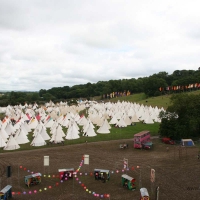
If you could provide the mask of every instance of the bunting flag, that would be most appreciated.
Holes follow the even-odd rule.
[[[84,117],[84,115],[83,113],[80,117],[80,118]]]
[[[46,119],[46,121],[49,121],[51,117],[49,115]]]
[[[31,117],[30,116],[27,112],[26,115],[30,121]]]
[[[127,96],[129,96],[131,94],[129,90],[127,92]]]
[[[87,173],[88,172],[82,173],[84,172],[79,172],[81,169],[84,163],[84,157],[83,155],[80,163],[78,167],[73,174],[75,179],[80,186],[83,187],[84,191],[94,196],[94,197],[105,198],[110,198],[110,194],[106,193],[104,193],[102,194],[91,190],[81,181],[81,177],[82,175],[89,176],[93,176],[93,172]],[[28,195],[35,194],[41,192],[45,192],[58,186],[64,182],[63,180],[60,180],[60,184],[59,181],[56,181],[56,183],[53,183],[43,188],[26,191],[20,191],[12,192],[12,195],[22,195],[30,194]],[[111,170],[111,172],[112,174],[117,173],[117,174],[121,172],[122,173],[124,174],[125,171],[129,171],[128,164],[128,159],[124,159],[123,165],[124,163],[124,168],[122,169],[116,169],[116,171]],[[49,175],[44,174],[43,177],[46,178],[52,178],[59,179],[59,174]],[[33,174],[36,173],[32,171],[21,165],[19,167],[20,169],[28,172],[29,173]],[[135,169],[133,165],[130,169],[134,171]],[[139,166],[136,167],[139,168]],[[80,175],[80,177],[77,176]]]
[[[163,87],[159,87],[159,91],[163,91],[163,90],[167,91],[171,90],[175,91],[178,90],[182,90],[194,88],[200,88],[200,83],[191,83],[193,84],[189,84],[184,86],[178,85],[179,86],[175,85],[177,86],[168,86],[164,88]]]
[[[39,114],[36,116],[37,121],[38,120],[39,121],[41,117]]]

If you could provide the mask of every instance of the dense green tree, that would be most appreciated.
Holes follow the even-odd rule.
[[[36,101],[39,100],[39,93],[36,92],[31,94],[31,99],[32,101]]]
[[[136,82],[136,89],[135,87],[136,90],[135,91],[136,93],[145,92],[144,89],[144,79],[146,78],[138,78]]]
[[[39,92],[39,96],[42,97],[43,97],[43,96],[47,91],[45,89],[41,89]]]
[[[167,111],[165,112],[160,113],[160,118],[161,116],[162,120],[160,127],[160,134],[163,136],[174,137],[172,138],[178,139],[192,137],[199,137],[200,135],[200,95],[189,95],[184,93],[176,95],[173,95],[171,99],[172,103],[172,105],[168,107]],[[167,129],[171,131],[167,131],[167,130]]]
[[[52,100],[52,101],[56,99],[56,97],[49,93],[45,93],[43,96],[43,97],[45,101],[49,101]]]
[[[58,102],[62,100],[68,100],[74,98],[91,98],[97,96],[102,96],[102,98],[104,94],[109,94],[112,92],[123,92],[129,90],[131,94],[144,92],[147,97],[155,96],[172,93],[180,93],[184,91],[190,91],[200,89],[200,88],[190,87],[189,89],[186,87],[176,90],[168,90],[170,91],[165,90],[167,86],[187,86],[190,84],[199,83],[200,77],[200,70],[176,70],[170,75],[166,72],[162,71],[158,73],[154,74],[150,76],[136,79],[135,78],[104,81],[99,81],[96,83],[91,83],[89,82],[86,84],[75,85],[71,87],[67,86],[61,87],[55,87],[48,90],[42,88],[38,93],[26,92],[14,92],[14,91],[7,93],[2,97],[0,97],[0,101],[4,103],[6,102],[15,106],[16,102],[21,102],[25,100],[27,103],[42,100],[50,100],[54,99]],[[160,92],[159,90],[160,86],[165,89]],[[193,121],[189,123],[195,124],[197,122]]]
[[[149,78],[145,78],[144,81],[144,90],[145,94],[147,94],[149,96],[154,96],[159,93],[155,93],[158,91],[159,91],[160,86],[161,87],[166,88],[167,84],[165,80],[163,78],[159,78],[155,76],[150,76]]]
[[[167,118],[163,118],[159,128],[159,132],[162,137],[170,137],[172,139],[179,139],[179,137],[177,137],[176,124],[176,118],[169,119]]]

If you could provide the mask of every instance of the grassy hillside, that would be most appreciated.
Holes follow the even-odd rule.
[[[119,140],[119,144],[120,144],[120,140],[125,139],[132,139],[136,133],[146,130],[149,130],[151,134],[151,136],[155,136],[158,135],[159,123],[149,124],[144,124],[140,122],[139,122],[134,126],[128,126],[124,128],[118,128],[112,127],[109,134],[97,134],[97,136],[93,137],[80,136],[80,138],[79,139],[71,140],[66,140],[65,138],[64,145],[71,145],[75,144],[95,142],[102,141]],[[29,150],[45,148],[49,148],[61,146],[61,144],[53,145],[48,145],[36,147],[30,146],[30,144],[33,139],[33,129],[32,132],[28,134],[28,138],[30,142],[26,144],[20,144],[20,149],[14,150],[15,151]],[[4,148],[0,148],[0,153],[11,152],[13,151],[6,151],[2,149]],[[50,134],[50,130],[48,127],[47,132],[51,138],[52,135]],[[64,133],[68,132],[67,131],[67,130],[64,126],[63,129]],[[97,129],[97,127],[96,126],[95,129],[95,133]]]
[[[164,95],[156,97],[147,98],[144,93],[140,93],[138,94],[133,94],[129,96],[120,97],[116,98],[110,99],[111,102],[123,101],[136,102],[140,104],[141,104],[154,107],[156,106],[160,108],[162,107],[166,109],[170,104],[170,99],[172,95]],[[200,90],[196,90],[196,91],[187,92],[186,94],[193,94],[198,95],[200,94]]]
[[[160,123],[148,124],[144,124],[140,122],[139,122],[134,126],[129,126],[125,128],[118,128],[112,127],[110,131],[110,134],[99,134],[98,133],[96,137],[87,137],[81,136],[79,139],[75,140],[65,140],[65,145],[69,145],[81,143],[85,143],[103,141],[115,140],[119,140],[119,144],[121,139],[132,139],[135,133],[137,133],[144,130],[148,130],[150,131],[152,136],[154,136],[158,135],[159,127]],[[146,98],[144,93],[139,93],[141,94],[135,94],[125,97],[114,98],[107,101],[115,102],[120,101],[125,101],[134,102],[145,105],[154,107],[156,106],[160,108],[162,107],[166,109],[170,104],[170,99],[171,95],[166,95],[157,97],[147,98]],[[20,145],[20,149],[16,150],[19,151],[24,150],[28,150],[44,148],[50,148],[55,147],[60,145],[47,145],[40,147],[34,147],[30,146],[30,142],[26,144]],[[33,132],[32,132],[28,134],[28,137],[30,141],[31,142],[33,138],[33,136],[32,138]],[[188,93],[191,94],[200,94],[200,91],[195,91]],[[0,148],[0,153],[7,152]],[[63,130],[66,134],[67,130],[67,129],[63,127]],[[47,130],[48,133],[51,137],[50,133],[50,131],[48,128]],[[96,133],[97,128],[96,126],[95,131]],[[82,112],[85,114],[84,110]]]
[[[145,105],[154,107],[156,106],[160,108],[162,107],[166,109],[170,104],[170,99],[171,95],[165,95],[156,97],[146,98],[145,94],[144,93],[141,93],[137,94],[133,94],[129,96],[120,97],[116,98],[110,99],[111,102],[115,102],[120,101],[120,102],[125,101],[134,102]]]

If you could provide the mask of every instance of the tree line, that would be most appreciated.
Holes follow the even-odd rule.
[[[163,110],[160,114],[161,120],[162,118],[159,130],[161,136],[165,137],[169,137],[172,139],[177,140],[191,138],[198,138],[199,140],[200,134],[200,93],[199,95],[184,93],[180,93],[182,94],[172,95],[171,100],[172,104],[169,106],[165,112]]]
[[[29,103],[43,101],[45,102],[50,100],[55,101],[65,101],[71,99],[77,99],[82,98],[91,99],[91,97],[101,96],[101,98],[110,97],[112,92],[113,93],[123,94],[129,92],[131,94],[144,92],[147,98],[148,97],[163,95],[163,94],[178,93],[186,90],[160,90],[160,88],[166,88],[170,86],[187,85],[200,82],[200,69],[197,70],[175,70],[171,75],[163,71],[149,76],[136,79],[135,78],[104,81],[99,81],[96,83],[90,83],[85,84],[75,85],[71,87],[67,86],[61,87],[54,87],[48,90],[44,89],[40,89],[39,92],[16,92],[12,91],[0,96],[0,106],[13,105],[26,102]],[[190,88],[189,90],[200,89],[198,88]]]
[[[166,93],[179,92],[177,89],[177,91],[159,90],[161,88],[166,88],[169,86],[188,85],[194,83],[200,83],[200,70],[176,70],[170,75],[166,72],[161,72],[152,75],[148,77],[139,78],[137,79],[133,78],[129,79],[111,80],[107,81],[99,81],[96,83],[89,83],[80,85],[76,85],[71,87],[67,86],[61,87],[55,87],[48,90],[42,89],[39,92],[39,96],[45,99],[51,98],[52,99],[59,99],[82,98],[89,98],[97,96],[101,96],[103,99],[103,96],[108,96],[108,94],[119,92],[117,93],[123,93],[129,91],[131,94],[144,92],[147,97],[157,96],[162,95]]]

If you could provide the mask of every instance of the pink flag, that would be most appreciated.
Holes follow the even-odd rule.
[[[41,117],[39,114],[36,116],[37,121],[38,120],[39,121]]]
[[[29,120],[31,119],[31,118],[27,112],[26,114]]]

